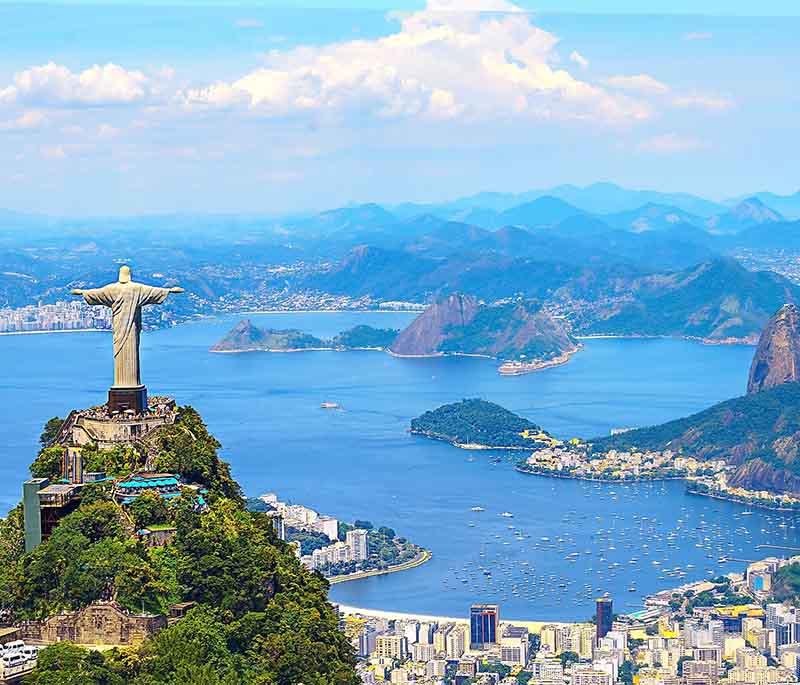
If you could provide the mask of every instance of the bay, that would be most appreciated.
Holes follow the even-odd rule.
[[[591,340],[567,365],[520,377],[499,377],[494,361],[470,358],[400,359],[378,352],[316,352],[285,354],[212,354],[207,351],[240,317],[232,315],[143,334],[142,372],[151,394],[166,394],[197,408],[224,447],[222,454],[249,495],[271,491],[345,520],[366,519],[391,528],[433,551],[433,559],[415,570],[333,586],[330,598],[348,605],[436,615],[464,615],[472,601],[498,601],[506,617],[549,620],[585,620],[598,593],[610,592],[617,612],[639,608],[643,594],[721,572],[742,569],[743,562],[719,563],[719,558],[756,559],[781,550],[756,549],[763,544],[799,547],[794,517],[757,510],[743,517],[742,506],[685,495],[683,483],[612,485],[533,477],[515,473],[510,458],[493,465],[489,453],[464,451],[407,434],[410,418],[441,404],[475,396],[494,401],[533,420],[560,437],[603,435],[615,427],[649,425],[682,416],[744,392],[752,348],[745,346],[706,346],[682,340]],[[15,506],[42,426],[49,417],[104,401],[111,374],[111,340],[106,333],[0,336],[0,436],[0,512]],[[403,313],[281,313],[252,316],[257,325],[303,330],[327,337],[359,323],[400,328],[413,317]],[[324,401],[341,403],[342,411],[321,410]]]

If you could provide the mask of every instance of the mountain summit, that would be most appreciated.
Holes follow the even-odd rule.
[[[800,309],[794,304],[786,304],[771,318],[761,335],[751,366],[747,389],[748,394],[758,392],[783,383],[800,380]]]

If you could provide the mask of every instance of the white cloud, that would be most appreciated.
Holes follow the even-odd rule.
[[[569,54],[569,59],[583,69],[588,68],[590,64],[589,60],[577,51],[572,51],[570,55]]]
[[[15,119],[9,120],[4,122],[0,122],[0,131],[28,131],[40,128],[47,122],[47,117],[41,112],[37,110],[28,110]]]
[[[153,85],[150,78],[140,71],[127,69],[115,64],[95,65],[79,72],[73,72],[65,66],[50,62],[44,65],[28,68],[16,74],[12,85],[0,90],[0,101],[13,101],[41,106],[61,106],[68,107],[131,104],[144,101],[152,91]]]
[[[614,76],[606,79],[605,83],[611,87],[626,91],[652,95],[664,94],[670,90],[669,86],[649,75],[644,74],[626,76],[622,75],[618,76]]]
[[[713,111],[725,111],[731,109],[734,105],[734,101],[726,97],[700,94],[693,94],[674,98],[672,102],[673,105],[680,108],[696,108]]]
[[[659,154],[675,154],[706,149],[711,146],[706,142],[692,137],[684,137],[674,133],[668,133],[643,140],[637,147],[638,151]]]
[[[647,118],[651,109],[647,103],[577,78],[565,69],[556,67],[558,37],[533,25],[529,13],[503,0],[430,0],[425,10],[393,15],[401,24],[395,33],[376,39],[347,41],[318,46],[304,46],[285,51],[273,50],[266,55],[264,66],[235,80],[216,82],[182,90],[178,100],[188,107],[243,108],[263,116],[287,116],[307,113],[336,117],[346,112],[386,119],[409,117],[476,120],[496,119],[508,116],[558,120],[592,120],[623,122]]]

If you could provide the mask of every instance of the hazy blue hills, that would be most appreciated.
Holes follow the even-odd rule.
[[[678,335],[712,340],[739,339],[755,340],[768,320],[784,303],[800,301],[800,288],[783,277],[771,272],[750,272],[733,259],[718,259],[689,269],[667,274],[656,274],[634,279],[628,284],[630,296],[622,297],[605,311],[597,307],[593,312],[593,318],[585,322],[584,331],[593,334],[637,335]]]
[[[730,204],[734,205],[750,197],[756,198],[769,207],[778,212],[788,219],[796,220],[800,218],[800,191],[789,195],[781,195],[769,192],[759,192],[745,197],[732,200]]]
[[[703,218],[674,206],[652,203],[648,203],[634,209],[604,215],[602,220],[610,226],[619,230],[630,231],[637,233],[652,231],[672,230],[675,226],[684,225],[702,226]]]
[[[781,214],[766,205],[759,198],[749,198],[739,203],[727,212],[713,216],[706,221],[706,226],[709,231],[718,234],[738,233],[748,228],[761,225],[782,222],[784,219]]]

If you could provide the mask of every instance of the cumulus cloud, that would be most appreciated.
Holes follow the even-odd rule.
[[[653,95],[664,94],[670,90],[669,86],[647,74],[640,74],[627,76],[623,75],[610,77],[604,82],[608,85],[614,88],[627,91]]]
[[[0,122],[0,131],[28,131],[40,128],[46,123],[47,117],[41,112],[37,110],[29,110],[17,117],[8,121]]]
[[[533,24],[529,13],[503,0],[430,0],[424,10],[394,15],[399,22],[398,31],[377,39],[347,41],[318,46],[304,46],[285,51],[272,50],[265,57],[264,66],[236,79],[184,89],[178,98],[186,107],[241,108],[266,116],[286,116],[301,113],[337,114],[349,111],[387,119],[414,117],[479,120],[510,116],[560,120],[596,120],[622,122],[646,118],[650,113],[649,104],[624,93],[614,92],[575,77],[566,69],[558,68],[557,37]],[[575,52],[572,61],[581,66],[587,60]]]
[[[0,90],[0,101],[15,102],[40,106],[60,106],[69,107],[131,104],[144,101],[152,92],[153,84],[150,78],[140,71],[127,69],[112,63],[102,65],[96,64],[80,72],[73,72],[65,66],[50,62],[44,65],[31,67],[15,74],[12,85]]]
[[[589,60],[577,51],[572,51],[569,56],[570,61],[576,64],[583,69],[588,68],[590,64]]]
[[[694,151],[708,148],[710,146],[707,142],[691,137],[684,137],[674,133],[669,133],[652,137],[641,142],[637,147],[638,151],[659,154],[674,154]]]

